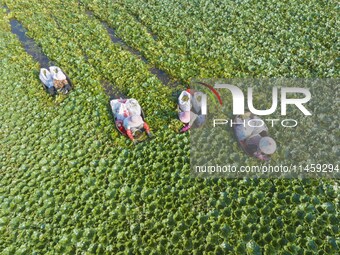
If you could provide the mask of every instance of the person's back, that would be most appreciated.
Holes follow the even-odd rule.
[[[252,136],[247,138],[245,141],[245,148],[249,154],[253,155],[257,150],[258,152],[260,141],[262,138],[263,137],[258,134]]]
[[[126,107],[128,111],[130,116],[131,116],[135,115],[140,116],[142,112],[141,113],[141,108],[137,100],[132,98],[133,99],[128,99],[126,103]]]
[[[114,109],[115,115],[117,120],[121,120],[122,121],[130,115],[125,103],[121,102],[119,102],[115,104]]]

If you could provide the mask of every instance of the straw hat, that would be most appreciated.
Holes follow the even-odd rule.
[[[179,118],[181,122],[185,123],[185,124],[190,122],[190,111],[183,111],[185,112],[180,112],[179,114]]]
[[[268,155],[273,154],[276,150],[276,144],[275,140],[270,137],[262,137],[259,143],[259,147],[262,152]]]
[[[129,127],[137,127],[143,124],[144,123],[142,117],[139,115],[134,115],[127,118],[127,123]]]

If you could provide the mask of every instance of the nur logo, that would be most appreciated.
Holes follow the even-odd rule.
[[[289,87],[282,87],[280,92],[281,96],[281,115],[285,116],[287,113],[287,105],[294,105],[306,116],[313,115],[306,108],[303,104],[306,104],[311,98],[311,94],[309,90],[305,88]],[[243,115],[245,112],[245,97],[241,89],[236,86],[228,84],[215,84],[213,88],[212,86],[202,82],[197,82],[200,84],[209,88],[216,96],[220,104],[222,105],[221,95],[214,89],[227,89],[231,92],[232,96],[233,104],[233,115]],[[275,112],[277,108],[278,102],[278,87],[272,87],[272,104],[270,108],[265,110],[259,110],[254,108],[253,101],[253,88],[247,88],[247,105],[250,112],[256,115],[264,116],[265,115],[269,115]],[[207,99],[205,94],[201,101],[201,111],[203,115],[207,115]],[[287,94],[297,94],[297,93],[305,95],[301,98],[287,98]]]

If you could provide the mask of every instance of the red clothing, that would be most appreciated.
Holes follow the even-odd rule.
[[[129,138],[133,141],[134,139],[133,135],[130,129],[126,130],[126,133]]]
[[[133,141],[134,139],[131,129],[127,129],[126,132],[127,136]],[[148,134],[150,133],[150,129],[147,123],[145,121],[143,124],[143,128],[144,128],[147,134]]]

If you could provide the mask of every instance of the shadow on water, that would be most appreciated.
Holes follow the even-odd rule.
[[[55,64],[54,62],[49,60],[49,59],[42,51],[42,50],[33,39],[29,38],[26,34],[27,31],[18,20],[14,19],[10,20],[11,29],[12,33],[17,35],[19,40],[23,44],[25,51],[33,57],[36,61],[40,63],[41,67],[47,67]]]
[[[102,21],[100,21],[103,26],[107,31],[110,37],[112,42],[120,45],[131,53],[136,56],[144,62],[144,63],[149,64],[148,60],[137,50],[129,46],[120,38],[116,36],[115,30],[110,27],[106,22]],[[180,84],[177,82],[173,81],[167,73],[156,67],[153,67],[148,70],[153,74],[165,85],[172,87],[176,87]],[[92,11],[88,10],[86,12],[89,17],[95,18],[99,20]]]

